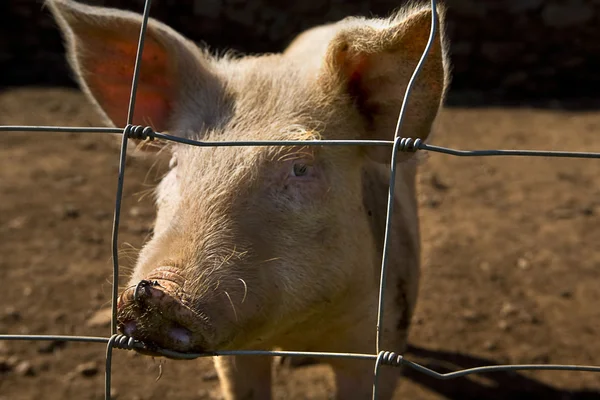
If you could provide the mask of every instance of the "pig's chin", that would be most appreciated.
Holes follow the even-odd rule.
[[[154,341],[151,335],[149,335],[142,330],[140,331],[135,321],[127,321],[118,328],[122,333],[130,337],[143,341],[145,347],[134,349],[140,353],[147,355],[159,357],[159,356],[171,358],[182,358],[182,356],[178,357],[177,353],[185,354],[190,353],[202,353],[206,351],[205,346],[199,343],[195,343],[194,337],[194,333],[183,327],[176,324],[167,324],[161,330],[162,337],[159,340],[160,345]]]
[[[190,305],[183,290],[185,280],[179,272],[171,267],[161,267],[151,272],[146,278],[124,290],[118,299],[118,328],[120,332],[128,336],[141,341],[145,344],[145,348],[138,351],[145,354],[162,355],[160,350],[168,350],[181,353],[199,353],[211,350],[210,344],[213,333],[210,322],[207,316],[194,310]]]

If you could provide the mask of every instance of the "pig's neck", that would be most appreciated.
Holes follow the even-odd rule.
[[[387,271],[386,304],[394,304],[387,308],[391,313],[390,318],[394,329],[407,329],[415,305],[418,288],[420,257],[420,244],[419,225],[416,192],[416,164],[408,161],[398,165],[394,195],[394,203]],[[375,248],[374,273],[378,284],[379,280],[386,223],[389,183],[389,166],[368,162],[363,171],[363,205],[369,221]]]

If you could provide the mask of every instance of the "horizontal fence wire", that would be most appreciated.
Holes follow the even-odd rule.
[[[396,353],[383,351],[378,354],[295,351],[242,350],[216,351],[200,353],[181,353],[162,349],[158,351],[166,356],[176,359],[189,360],[206,357],[219,356],[235,356],[239,355],[293,357],[330,358],[342,358],[377,361],[380,357],[382,364],[408,367],[431,377],[444,380],[462,377],[469,375],[495,372],[512,371],[537,370],[594,372],[600,373],[600,366],[551,364],[517,364],[482,366],[446,373],[440,373],[430,369],[418,363],[411,361]],[[110,337],[98,337],[67,335],[20,335],[0,334],[0,340],[15,341],[45,341],[78,342],[109,344],[114,348],[129,350],[146,350],[145,344],[124,335],[116,334]],[[153,346],[152,351],[157,351]]]
[[[419,150],[461,157],[504,156],[545,157],[565,158],[600,159],[600,152],[558,151],[548,150],[498,149],[470,150],[464,150],[428,144],[419,139],[401,138],[401,146],[396,150],[401,151],[415,151]],[[260,146],[295,146],[299,145],[308,146],[370,146],[393,147],[395,142],[390,140],[288,140],[210,141],[195,140],[157,132],[148,133],[148,137],[183,144],[200,147],[237,147]],[[38,126],[27,126],[15,125],[13,126],[0,126],[0,132],[52,132],[75,133],[96,133],[123,134],[124,128],[82,127]]]
[[[141,60],[151,4],[151,0],[146,0],[144,8],[132,81],[127,118],[127,124],[124,128],[98,127],[24,126],[0,126],[0,132],[45,132],[122,134],[122,139],[111,243],[112,247],[113,272],[111,337],[99,337],[56,335],[22,335],[0,334],[0,340],[55,341],[98,343],[106,345],[105,398],[110,400],[113,349],[134,350],[149,350],[148,345],[136,339],[117,333],[116,309],[119,271],[118,252],[118,237],[128,140],[162,140],[199,147],[268,146],[387,146],[391,148],[390,177],[379,292],[376,337],[376,348],[374,354],[319,352],[251,350],[216,351],[201,353],[181,353],[152,346],[151,351],[175,359],[192,359],[211,356],[228,356],[253,355],[324,358],[343,358],[374,361],[375,367],[373,381],[373,399],[377,399],[378,391],[377,378],[381,366],[403,366],[440,380],[452,379],[474,374],[508,371],[541,370],[592,372],[600,373],[600,366],[547,364],[516,364],[483,366],[444,373],[440,373],[407,359],[403,355],[381,349],[382,324],[384,312],[383,305],[391,223],[393,208],[394,187],[398,153],[405,152],[427,151],[462,157],[497,156],[554,157],[600,159],[600,152],[582,152],[514,149],[516,150],[462,150],[427,144],[420,139],[399,137],[413,85],[434,41],[438,25],[436,0],[431,0],[432,17],[429,37],[425,48],[407,86],[399,115],[393,140],[339,140],[237,141],[210,141],[194,140],[154,131],[151,127],[132,126]]]

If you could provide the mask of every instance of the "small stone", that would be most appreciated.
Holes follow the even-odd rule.
[[[559,295],[563,298],[566,299],[571,299],[573,296],[573,292],[569,290],[562,290]]]
[[[510,327],[509,323],[505,320],[500,320],[498,323],[498,327],[500,330],[507,331],[511,328]]]
[[[65,348],[67,344],[67,342],[63,341],[48,341],[46,342],[42,342],[42,344],[38,346],[38,353],[47,354],[53,353],[57,350],[59,350]]]
[[[55,313],[55,314],[53,317],[55,323],[63,323],[65,322],[67,318],[67,314],[64,312],[58,311],[60,312]]]
[[[17,374],[21,376],[35,376],[35,371],[32,365],[29,361],[22,361],[18,363],[14,369]]]
[[[75,219],[79,217],[80,215],[80,211],[73,205],[67,204],[62,208],[61,213],[63,219]]]
[[[498,349],[498,343],[492,340],[487,340],[489,341],[484,342],[483,346],[485,350],[489,351],[493,351]]]
[[[447,191],[450,187],[450,185],[443,180],[438,174],[433,174],[431,178],[431,184],[434,189],[441,191]]]
[[[4,373],[12,371],[18,363],[18,360],[15,355],[10,357],[0,357],[0,373]]]
[[[524,270],[529,268],[529,263],[527,259],[523,258],[519,258],[517,261],[517,267],[520,269]]]
[[[2,317],[2,320],[6,322],[16,322],[22,319],[21,313],[14,307],[13,306],[10,306],[6,307]]]
[[[23,216],[19,217],[17,217],[13,219],[8,222],[7,227],[14,230],[22,228],[26,223],[27,221],[27,217]]]
[[[463,319],[468,322],[476,322],[481,320],[482,319],[482,315],[472,310],[464,310],[462,314]]]
[[[441,199],[440,199],[436,196],[426,196],[428,197],[424,199],[424,206],[430,208],[438,208],[441,204]]]
[[[70,371],[62,376],[62,379],[66,382],[72,382],[77,376],[77,375],[76,371]]]
[[[519,318],[519,321],[521,322],[537,325],[541,323],[540,317],[539,319],[536,315],[526,312],[522,312]]]
[[[98,144],[95,142],[85,142],[87,143],[83,143],[81,146],[82,149],[88,151],[96,150],[98,148]]]
[[[596,213],[595,212],[594,208],[590,207],[586,207],[582,209],[581,212],[584,216],[592,216]]]
[[[92,298],[96,300],[103,301],[105,297],[105,293],[101,290],[95,290],[93,293]],[[89,313],[88,315],[90,315]]]
[[[517,307],[510,303],[504,303],[502,307],[500,312],[501,316],[506,317],[513,315],[516,315],[518,311]]]
[[[93,362],[89,362],[81,364],[76,367],[76,372],[81,375],[85,377],[92,377],[98,374],[99,370],[99,369],[96,363],[96,362],[91,361]]]

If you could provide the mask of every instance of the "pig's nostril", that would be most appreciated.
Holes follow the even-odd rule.
[[[184,346],[188,346],[191,342],[191,332],[187,329],[183,327],[179,326],[174,326],[167,332],[171,340],[179,343]]]
[[[136,324],[137,325],[135,321],[128,321],[123,324],[121,330],[126,336],[132,336],[135,332],[136,328]]]
[[[146,280],[141,280],[136,286],[134,290],[133,297],[134,303],[138,303],[143,290],[147,287],[153,285],[153,282]]]

